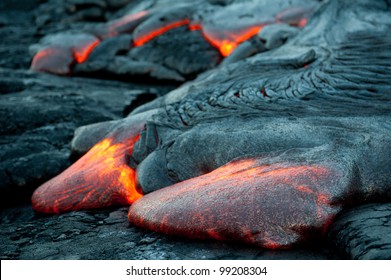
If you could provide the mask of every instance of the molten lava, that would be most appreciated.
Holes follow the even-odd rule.
[[[182,26],[187,25],[190,31],[201,30],[204,37],[212,45],[218,49],[223,56],[227,56],[231,54],[233,50],[237,47],[237,45],[247,40],[259,32],[263,25],[255,26],[250,27],[235,31],[229,32],[224,31],[224,30],[216,32],[205,30],[202,24],[197,24],[191,23],[190,19],[181,19],[183,20],[168,23],[159,27],[159,28],[154,29],[147,33],[135,38],[134,43],[135,47],[140,46],[170,30]]]
[[[62,75],[70,74],[70,67],[74,59],[71,51],[68,49],[60,47],[47,47],[36,54],[32,60],[31,69],[35,71],[39,71],[48,72],[55,74]]]
[[[155,29],[141,36],[134,39],[134,44],[136,47],[144,44],[156,37],[161,35],[166,32],[172,29],[182,26],[187,25],[190,31],[201,30],[204,37],[209,43],[218,49],[223,56],[227,56],[231,54],[233,50],[237,47],[237,45],[247,40],[258,33],[263,25],[250,27],[234,32],[225,32],[224,30],[221,32],[210,32],[206,31],[201,24],[195,24],[191,23],[189,19],[183,19],[183,20],[172,22]]]
[[[100,42],[100,40],[94,36],[90,35],[86,36],[80,35],[75,35],[73,38],[72,35],[64,35],[64,37],[59,39],[64,40],[64,45],[55,44],[45,48],[36,53],[32,62],[31,69],[37,71],[43,71],[62,75],[71,73],[71,67],[74,62],[83,63],[92,51]]]
[[[260,25],[258,26],[254,26],[245,28],[240,30],[232,31],[226,32],[228,31],[219,31],[203,29],[203,34],[206,40],[220,51],[221,55],[225,57],[230,55],[236,48],[239,44],[249,39],[257,34],[261,30],[264,25]]]
[[[297,24],[298,27],[302,28],[306,26],[308,22],[308,19],[306,18],[301,18]]]
[[[211,238],[221,240],[239,240],[249,243],[256,244],[269,249],[287,248],[311,235],[321,234],[324,227],[334,216],[340,208],[335,205],[331,204],[332,190],[335,179],[342,176],[339,171],[326,164],[300,165],[293,163],[262,164],[258,161],[253,159],[246,159],[230,163],[208,174],[182,182],[146,195],[131,206],[129,213],[129,220],[136,225],[155,231],[195,238]]]
[[[77,63],[82,63],[87,59],[89,55],[92,51],[100,42],[100,40],[96,39],[97,40],[88,43],[84,45],[79,46],[75,46],[73,49],[74,56]]]
[[[129,205],[143,196],[136,188],[135,175],[135,171],[127,165],[126,155],[132,154],[133,144],[139,139],[138,135],[124,142],[117,143],[111,138],[106,138],[96,145],[84,156],[61,174],[44,184],[35,191],[32,198],[32,205],[35,210],[42,213],[59,213],[76,210],[85,209],[94,209],[106,207],[113,205]]]
[[[170,30],[181,26],[187,25],[191,22],[187,19],[182,20],[168,23],[167,25],[164,25],[159,28],[157,28],[148,33],[138,37],[134,39],[134,45],[136,46],[140,46],[146,43],[156,37]]]
[[[212,24],[206,24],[202,22],[195,22],[191,19],[185,18],[174,21],[170,20],[146,27],[133,33],[133,44],[137,47],[141,46],[156,37],[168,31],[181,26],[188,26],[190,31],[200,30],[206,41],[219,50],[223,57],[229,56],[237,47],[241,43],[258,34],[264,25],[281,22],[300,27],[304,27],[307,23],[307,18],[311,10],[307,8],[297,7],[293,7],[281,12],[275,16],[274,20],[264,21],[260,19],[250,24],[240,25],[240,23],[234,28],[225,26],[218,28]],[[33,59],[31,67],[33,70],[50,72],[57,74],[70,74],[71,70],[72,64],[85,62],[92,51],[102,40],[108,38],[132,31],[143,21],[154,12],[145,10],[126,15],[117,20],[112,21],[92,31],[95,35],[87,34],[77,34],[74,36],[70,34],[63,35],[58,42],[51,42],[49,46],[37,53]]]
[[[135,46],[141,46],[156,37],[172,29],[182,26],[187,25],[190,31],[202,30],[201,31],[204,37],[210,44],[218,49],[222,56],[229,56],[236,48],[239,44],[249,39],[259,33],[263,26],[269,23],[260,22],[259,24],[239,28],[235,30],[218,30],[209,27],[207,28],[201,23],[194,23],[187,19],[183,19],[181,20],[172,22],[168,22],[146,33],[139,36],[135,36],[134,41]],[[275,17],[275,22],[283,22],[300,27],[304,27],[307,23],[307,18],[308,10],[301,8],[293,8],[282,12]]]

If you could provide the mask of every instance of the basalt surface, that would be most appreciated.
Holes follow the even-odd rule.
[[[1,258],[42,259],[74,258],[91,259],[265,259],[389,258],[390,183],[390,76],[391,38],[387,32],[391,25],[389,1],[301,1],[257,7],[256,1],[199,1],[172,6],[171,1],[108,1],[48,1],[42,4],[32,0],[20,5],[5,1],[6,13],[1,13],[1,31],[7,39],[1,46],[2,119],[1,185],[3,210],[1,216]],[[33,206],[39,213],[64,213],[57,216],[38,215],[30,206],[23,206],[36,186],[58,174],[85,153],[77,163],[39,188],[33,196]],[[228,14],[237,19],[248,18],[237,28],[220,19]],[[179,84],[201,73],[196,79],[173,90]],[[32,70],[54,73],[60,76],[28,71],[31,64]],[[129,213],[118,206],[131,204]],[[377,231],[365,231],[376,223]],[[258,8],[266,13],[255,18]],[[195,237],[220,241],[191,240]]]

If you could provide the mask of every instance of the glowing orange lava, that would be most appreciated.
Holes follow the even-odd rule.
[[[156,37],[172,29],[187,25],[190,31],[200,30],[206,41],[219,50],[220,54],[224,57],[229,56],[237,47],[241,43],[256,35],[263,27],[267,23],[261,23],[246,27],[242,26],[235,30],[227,30],[225,29],[217,30],[212,26],[206,26],[199,22],[195,22],[188,19],[180,19],[182,20],[166,22],[162,25],[143,34],[134,34],[133,43],[136,47],[141,46]],[[38,71],[44,71],[62,75],[69,74],[74,63],[81,63],[85,62],[92,51],[101,41],[97,38],[93,36],[89,38],[76,39],[75,45],[66,46],[54,45],[46,48],[37,53],[33,59],[31,69]],[[105,39],[134,30],[144,19],[150,15],[151,11],[145,10],[132,14],[126,15],[119,19],[108,23],[102,28],[95,30],[94,34],[101,39]],[[309,11],[303,8],[297,7],[283,11],[275,16],[275,22],[283,22],[300,27],[304,27],[307,23],[307,16]]]
[[[181,26],[187,25],[191,22],[187,19],[184,19],[182,20],[170,23],[154,30],[136,39],[134,39],[134,45],[136,46],[140,46],[151,40],[156,37],[170,30]]]
[[[309,21],[305,18],[301,18],[298,23],[297,26],[302,28],[306,26],[308,22]]]
[[[221,240],[239,240],[271,249],[289,248],[294,244],[299,242],[311,232],[311,235],[320,234],[325,226],[340,208],[332,204],[327,189],[334,186],[335,178],[342,176],[337,170],[323,164],[303,165],[292,163],[285,163],[263,164],[259,161],[252,159],[245,159],[230,163],[202,176],[187,180],[149,194],[134,203],[129,210],[129,220],[136,225],[155,231],[194,238],[209,238]]]
[[[53,48],[47,48],[42,50],[38,52],[37,52],[32,61],[32,63],[31,67],[34,69],[36,69],[41,60],[42,60],[47,57],[57,53],[57,50]]]
[[[210,31],[203,29],[203,35],[206,40],[220,51],[221,55],[225,57],[230,55],[236,48],[239,44],[249,39],[254,36],[262,29],[263,25],[254,26],[235,31],[228,32],[226,31],[217,32],[213,31]]]
[[[200,30],[202,29],[202,25],[199,23],[190,23],[189,26],[189,30],[193,31]]]
[[[77,63],[82,63],[87,59],[89,55],[92,51],[100,42],[101,41],[97,39],[93,41],[88,43],[88,44],[82,46],[78,46],[73,48],[74,56]]]
[[[107,138],[94,146],[89,152],[61,174],[44,184],[35,191],[32,198],[32,205],[35,210],[42,213],[59,213],[76,210],[85,209],[94,209],[106,207],[113,205],[129,205],[143,196],[136,187],[135,171],[127,165],[126,159],[126,155],[132,153],[134,143],[138,140],[139,135],[127,141],[118,143],[114,143],[113,139]]]
[[[220,53],[225,57],[230,55],[237,46],[237,43],[224,40],[219,47]]]
[[[254,26],[247,28],[234,32],[223,32],[215,35],[210,32],[204,32],[202,24],[198,23],[191,23],[189,19],[184,19],[179,21],[169,23],[159,28],[157,28],[146,34],[134,39],[134,46],[140,46],[170,30],[181,26],[188,25],[189,30],[193,31],[198,30],[202,30],[202,33],[206,40],[219,50],[222,55],[226,56],[230,55],[237,46],[239,44],[247,40],[258,33],[261,29],[263,25],[258,26]]]
[[[41,71],[48,72],[60,75],[65,75],[70,73],[70,67],[74,59],[71,51],[68,49],[60,47],[48,47],[36,53],[32,61],[31,69],[35,71]]]
[[[93,36],[89,37],[80,39],[72,42],[73,45],[66,46],[56,45],[51,46],[39,51],[34,57],[32,61],[31,69],[35,71],[43,71],[61,75],[71,74],[71,66],[75,63],[83,63],[87,59],[89,55],[92,51],[100,42],[100,40]],[[73,38],[63,38],[70,40]]]

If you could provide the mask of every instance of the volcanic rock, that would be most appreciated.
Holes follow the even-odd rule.
[[[1,43],[1,119],[2,146],[0,170],[3,208],[14,202],[24,203],[36,186],[64,170],[75,158],[87,153],[79,162],[38,189],[33,198],[33,208],[43,212],[71,212],[56,216],[40,216],[24,205],[6,209],[1,214],[1,254],[3,258],[115,258],[154,259],[203,258],[326,258],[389,259],[388,213],[387,204],[390,200],[390,114],[390,54],[391,38],[388,33],[391,24],[390,1],[290,1],[277,1],[265,6],[253,1],[186,1],[133,1],[116,13],[109,1],[60,1],[50,0],[35,9],[37,29],[32,22],[26,8],[18,8],[14,13],[0,14],[2,25],[0,32],[11,39]],[[187,237],[210,238],[228,241],[193,241],[146,231],[127,224],[126,208],[72,212],[76,210],[133,202],[125,191],[130,184],[140,196],[129,211],[130,222],[154,231]],[[59,77],[27,71],[30,61],[27,49],[32,44],[44,45],[35,56],[35,70],[51,71],[54,64],[60,71],[54,72],[73,76]],[[235,244],[239,241],[274,249],[301,246],[309,248],[271,253],[267,250]],[[194,79],[164,96],[174,86],[158,84],[162,81],[179,83]],[[46,48],[55,55],[46,62],[39,57]],[[80,182],[100,199],[88,193],[81,199]],[[86,49],[79,44],[87,37],[93,39]],[[69,145],[74,129],[80,126],[72,142],[72,159]],[[58,41],[49,39],[54,34],[61,34]],[[130,80],[149,84],[132,84]],[[376,230],[366,231],[375,224]]]
[[[391,236],[390,232],[391,216],[391,206],[388,202],[384,204],[372,204],[360,206],[349,210],[339,216],[333,224],[329,232],[329,238],[334,244],[335,248],[351,259],[361,260],[376,259],[391,259]]]

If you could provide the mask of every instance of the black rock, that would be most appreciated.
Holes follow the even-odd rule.
[[[153,259],[157,260],[210,259],[279,259],[291,260],[304,259],[308,260],[331,259],[341,258],[326,248],[326,243],[312,248],[287,251],[269,251],[240,244],[203,241],[204,242],[169,237],[129,226],[127,220],[127,208],[114,209],[99,211],[90,211],[72,212],[59,216],[36,216],[30,206],[5,209],[0,214],[0,255],[2,259],[117,259],[129,259],[138,260]]]
[[[50,0],[38,6],[37,1],[17,2],[5,0],[0,5],[11,11],[0,11],[0,35],[7,40],[0,41],[0,202],[3,209],[0,215],[0,255],[2,259],[342,259],[390,259],[389,213],[390,189],[390,78],[390,1],[324,1],[304,29],[290,27],[287,35],[278,28],[270,33],[264,32],[239,46],[239,53],[218,67],[222,57],[218,50],[206,41],[200,30],[188,30],[191,24],[187,21],[140,46],[133,46],[134,38],[144,34],[161,21],[167,24],[190,15],[195,27],[203,15],[207,27],[219,26],[228,30],[235,25],[241,13],[234,13],[223,21],[218,18],[241,6],[243,13],[257,11],[257,4],[240,1],[201,1],[196,5],[191,1],[132,1],[125,7],[125,1],[66,1]],[[306,200],[289,202],[291,191],[285,196],[273,189],[263,207],[277,207],[270,224],[294,218],[297,223],[294,232],[309,239],[304,247],[285,251],[271,251],[235,242],[197,241],[155,233],[134,227],[127,222],[127,207],[65,213],[59,216],[41,216],[22,203],[28,203],[32,191],[40,184],[61,172],[97,142],[113,132],[118,135],[141,116],[148,116],[132,155],[124,155],[127,164],[137,170],[140,187],[158,197],[170,190],[172,184],[186,185],[187,180],[203,180],[203,175],[228,164],[238,164],[249,158],[255,159],[252,173],[266,166],[273,175],[283,167],[294,169],[299,164],[319,164],[335,172],[325,180],[313,179],[330,197],[305,186],[296,186]],[[39,37],[70,30],[94,34],[101,42],[91,53],[85,62],[75,65],[74,49],[70,51],[72,61],[68,67],[75,76],[58,77],[27,70],[31,62],[27,47],[45,40]],[[156,205],[149,213],[153,226],[141,225],[153,230],[166,228],[161,223],[164,219],[152,220],[162,214],[181,220],[197,210],[206,217],[220,217],[203,211],[209,207],[193,205],[199,198],[196,193],[192,203],[181,204],[181,196],[173,197],[172,205],[181,205],[181,211],[175,212],[168,203],[163,210],[155,198],[150,205]],[[99,37],[121,16],[150,8],[153,13],[119,30],[119,35],[111,38]],[[251,203],[258,193],[243,202],[246,218],[260,207]],[[323,216],[322,208],[330,219],[322,224],[312,222],[316,215]],[[130,213],[142,213],[143,197]],[[194,80],[170,92],[176,85],[194,77]],[[311,211],[304,213],[296,210],[307,205]],[[223,205],[224,201],[217,199],[209,205]],[[283,7],[289,7],[286,1],[274,1]],[[240,176],[242,168],[228,175]],[[338,216],[325,232],[334,215],[339,212]],[[230,228],[232,221],[227,217],[225,224]],[[293,232],[282,225],[283,232]],[[92,32],[97,25],[101,33]],[[274,5],[264,10],[273,12]],[[220,236],[210,230],[210,236]],[[358,206],[370,202],[377,204]]]
[[[341,213],[332,226],[329,232],[329,238],[337,250],[351,259],[360,260],[372,260],[376,259],[391,260],[391,235],[390,231],[391,221],[391,204],[386,203],[384,204],[372,204],[360,206]]]

